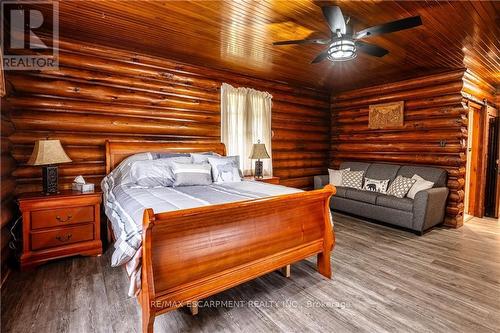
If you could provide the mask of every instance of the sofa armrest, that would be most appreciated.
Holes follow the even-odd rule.
[[[328,184],[329,184],[329,176],[327,175],[317,175],[319,176],[314,176],[314,189],[321,189]]]
[[[446,203],[449,192],[448,187],[440,187],[421,191],[415,195],[413,210],[414,215],[413,218],[413,229],[422,232],[427,229],[442,222],[444,220]]]

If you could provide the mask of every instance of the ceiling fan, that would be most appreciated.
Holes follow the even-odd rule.
[[[273,45],[308,44],[319,44],[330,45],[314,58],[311,63],[318,63],[326,59],[333,61],[344,61],[354,59],[357,55],[357,51],[362,52],[372,56],[382,57],[390,52],[379,46],[361,41],[360,39],[412,28],[422,25],[420,16],[410,17],[364,29],[355,33],[349,25],[350,18],[345,19],[339,6],[322,6],[322,11],[332,33],[332,37],[328,39],[314,39],[294,40],[274,42]]]

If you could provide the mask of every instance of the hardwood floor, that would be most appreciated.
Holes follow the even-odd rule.
[[[288,279],[275,272],[210,298],[200,307],[198,316],[193,317],[184,309],[156,317],[155,332],[307,332],[329,331],[334,332],[500,332],[500,222],[490,219],[472,219],[460,229],[435,229],[421,237],[410,233],[334,214],[337,243],[332,256],[333,279],[328,280],[315,271],[314,261],[303,261],[292,266],[292,277]],[[73,258],[47,264],[30,273],[14,272],[1,290],[1,332],[140,332],[140,308],[136,300],[127,297],[127,278],[124,269],[109,267],[110,251],[101,257]]]

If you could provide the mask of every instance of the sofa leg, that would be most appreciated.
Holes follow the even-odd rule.
[[[415,234],[419,236],[423,236],[424,235],[424,231],[414,231]]]

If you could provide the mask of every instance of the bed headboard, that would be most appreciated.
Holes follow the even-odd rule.
[[[108,141],[106,143],[106,174],[112,171],[123,160],[127,157],[134,154],[146,152],[179,153],[202,152],[212,151],[224,156],[226,155],[225,146],[223,143],[197,142],[157,141]]]

